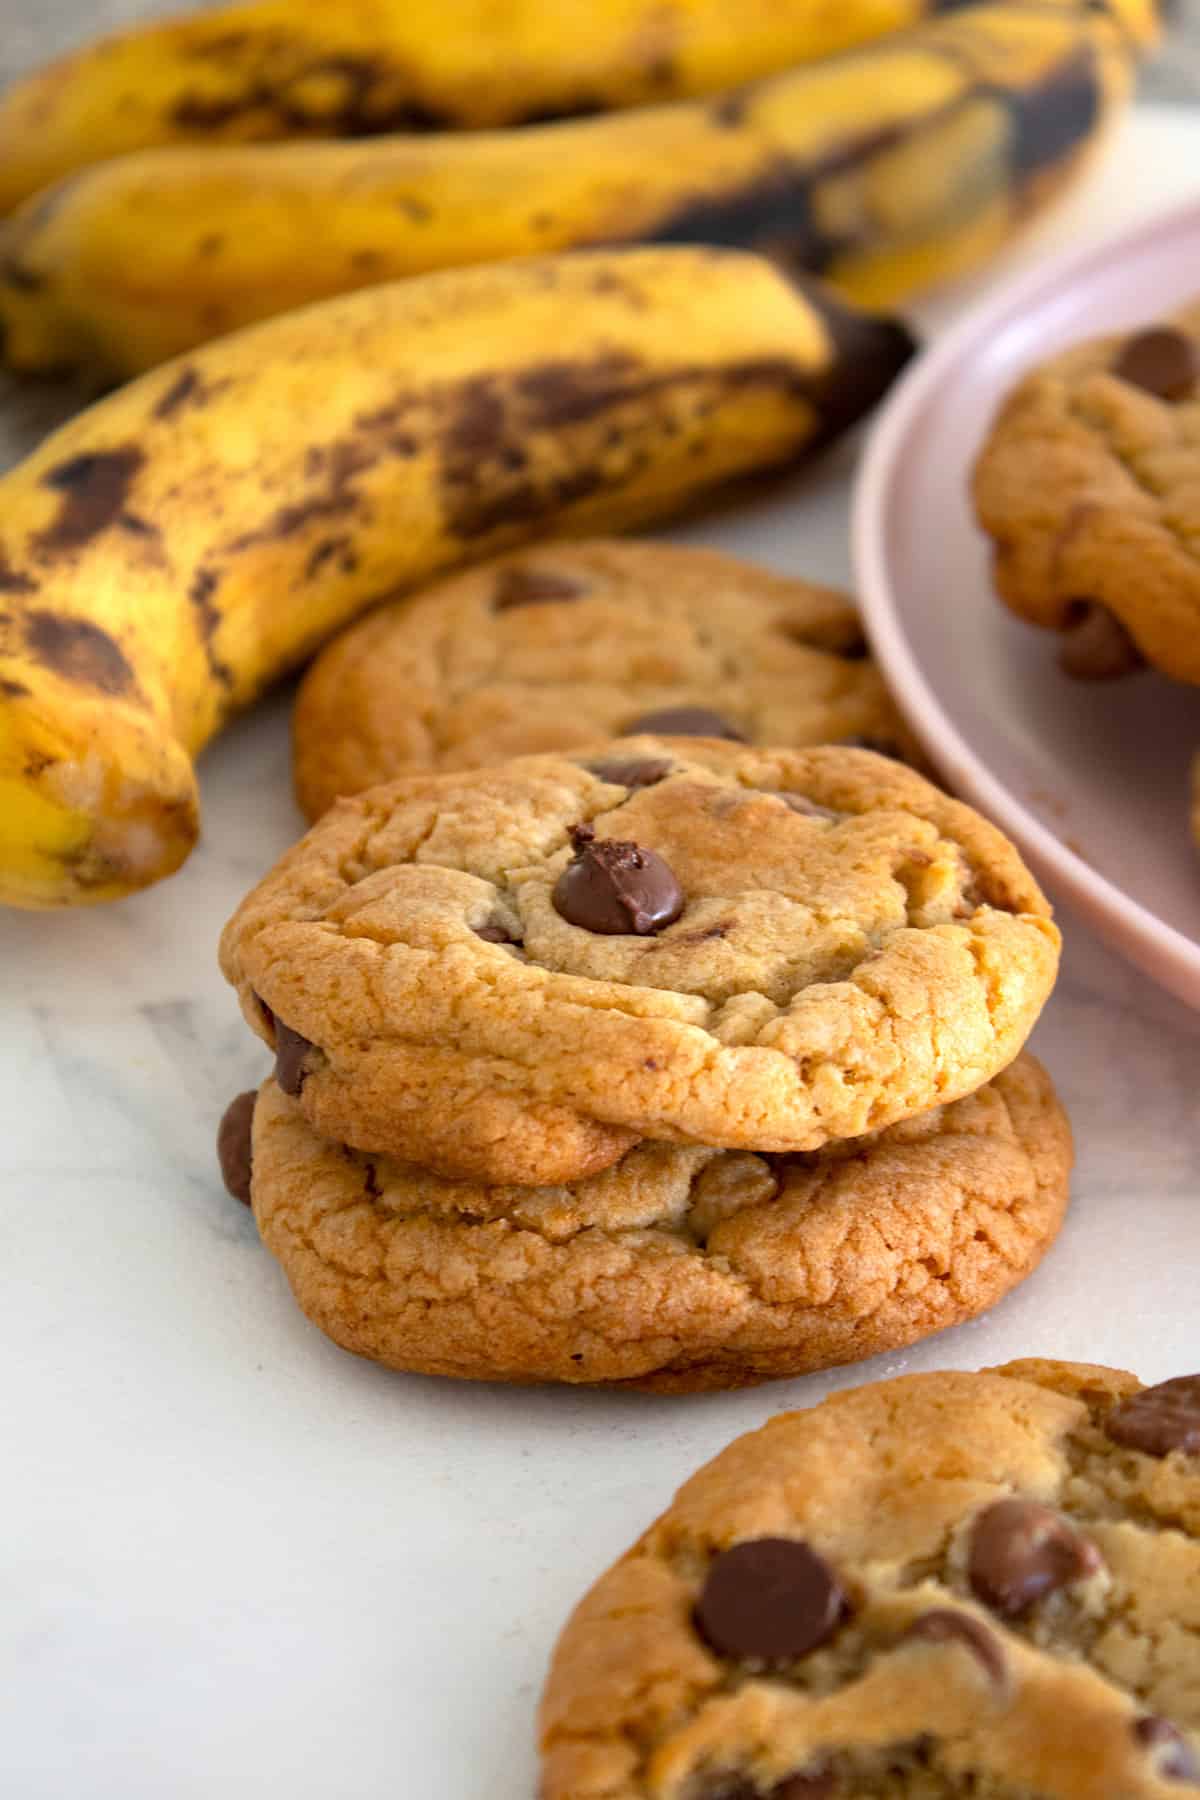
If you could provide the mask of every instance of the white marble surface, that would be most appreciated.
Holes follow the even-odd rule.
[[[7,1338],[0,1398],[0,1795],[25,1800],[248,1800],[267,1791],[298,1800],[529,1800],[534,1790],[531,1717],[551,1642],[572,1600],[653,1514],[683,1475],[735,1433],[864,1376],[937,1365],[971,1366],[1033,1352],[1118,1362],[1155,1379],[1200,1363],[1194,1320],[1200,1196],[1200,1020],[1108,955],[1068,917],[1065,975],[1035,1038],[1068,1103],[1080,1141],[1074,1212],[1043,1271],[987,1319],[860,1370],[694,1401],[469,1387],[392,1375],[339,1353],[300,1319],[247,1214],[222,1194],[212,1158],[213,1129],[225,1100],[265,1066],[214,969],[214,939],[233,902],[298,828],[288,792],[284,701],[235,728],[205,759],[206,838],[180,877],[127,904],[85,914],[0,917],[0,1311]],[[700,534],[835,579],[845,570],[846,455],[812,479]],[[1147,114],[1049,236],[1092,234],[1195,182],[1176,127]]]

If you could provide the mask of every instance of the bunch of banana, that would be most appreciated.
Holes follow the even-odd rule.
[[[671,517],[732,477],[787,466],[868,410],[912,351],[902,326],[856,313],[748,252],[677,247],[573,254],[431,275],[322,303],[237,334],[120,390],[67,425],[0,481],[0,901],[33,907],[115,898],[172,871],[198,834],[194,755],[224,721],[376,598],[524,538],[622,529]]]
[[[219,334],[307,301],[414,273],[578,246],[638,241],[711,242],[777,248],[864,304],[889,304],[986,259],[1067,180],[1130,85],[1134,46],[1153,32],[1152,0],[1003,0],[970,8],[822,65],[766,79],[718,101],[696,102],[514,132],[337,143],[150,152],[97,167],[50,191],[11,220],[0,258],[0,322],[10,365],[29,372],[79,365],[124,377]]]
[[[704,94],[901,29],[946,4],[946,0],[710,0],[488,0],[252,0],[130,31],[53,64],[15,87],[0,106],[0,214],[60,176],[102,159],[153,145],[365,135],[389,131],[496,127]]]

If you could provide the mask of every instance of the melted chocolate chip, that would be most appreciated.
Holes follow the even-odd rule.
[[[1141,669],[1144,660],[1133,639],[1119,619],[1105,606],[1087,599],[1069,603],[1058,659],[1061,670],[1076,680],[1102,681],[1119,679]]]
[[[743,1542],[720,1554],[711,1566],[695,1610],[696,1628],[714,1650],[725,1656],[767,1662],[788,1661],[805,1656],[829,1640],[850,1610],[846,1593],[831,1566],[802,1540],[764,1538]]]
[[[1124,344],[1113,363],[1111,372],[1119,378],[1166,402],[1179,402],[1189,398],[1195,392],[1200,375],[1200,356],[1194,343],[1179,331],[1169,327],[1154,327],[1137,334]]]
[[[1173,1451],[1182,1451],[1190,1455],[1200,1454],[1200,1375],[1190,1375],[1172,1379],[1143,1390],[1121,1403],[1109,1414],[1105,1427],[1108,1437],[1116,1443],[1159,1458]]]
[[[1159,1716],[1149,1715],[1136,1720],[1133,1729],[1136,1741],[1153,1755],[1157,1772],[1168,1779],[1200,1784],[1200,1763],[1180,1731],[1168,1720]]]
[[[658,932],[678,918],[684,907],[684,895],[670,866],[654,852],[627,841],[596,840],[593,827],[581,824],[572,830],[571,840],[574,856],[560,876],[553,893],[553,906],[566,921],[592,933],[612,935],[648,935]]]
[[[502,612],[526,606],[578,600],[587,590],[586,584],[570,576],[547,570],[513,566],[501,571],[496,582],[492,603],[492,612]]]
[[[614,760],[590,765],[590,771],[601,780],[631,789],[638,789],[656,784],[670,774],[673,766],[668,759],[640,759]]]
[[[647,734],[673,736],[700,736],[747,743],[746,735],[718,713],[702,707],[682,706],[656,710],[644,714],[629,722],[623,729],[623,735]]]
[[[1017,1618],[1029,1611],[1042,1597],[1094,1573],[1103,1566],[1099,1551],[1089,1540],[1081,1536],[1065,1517],[1046,1505],[1014,1496],[995,1502],[980,1514],[973,1527],[968,1562],[968,1577],[974,1593],[1003,1617]]]
[[[279,1086],[284,1092],[293,1097],[299,1096],[308,1072],[304,1065],[307,1055],[314,1047],[311,1041],[289,1027],[276,1015],[274,1024],[276,1043],[276,1055],[275,1078]]]
[[[946,1608],[932,1610],[919,1618],[904,1632],[901,1642],[920,1641],[942,1644],[958,1643],[971,1653],[993,1683],[1000,1686],[1005,1680],[1006,1666],[1002,1647],[997,1637],[967,1612]]]
[[[473,928],[475,936],[488,943],[500,945],[510,945],[520,942],[504,926],[496,924],[488,924],[481,927]]]
[[[217,1155],[224,1185],[231,1196],[245,1204],[250,1205],[252,1157],[251,1136],[257,1093],[252,1090],[239,1094],[227,1107],[220,1122],[217,1137]]]

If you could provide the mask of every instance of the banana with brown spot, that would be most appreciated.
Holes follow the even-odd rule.
[[[497,127],[702,94],[899,30],[948,3],[944,0],[670,0],[415,0],[253,0],[134,28],[59,60],[15,85],[0,103],[0,213],[65,173],[141,147],[172,143],[224,143],[307,137],[357,137],[383,131]]]
[[[126,376],[221,333],[313,299],[435,269],[621,241],[717,242],[778,249],[866,304],[889,304],[987,260],[1071,178],[1129,91],[1136,45],[1153,32],[1152,0],[1114,0],[1109,11],[1078,0],[1008,0],[975,6],[823,65],[784,73],[724,98],[529,130],[432,139],[402,136],[364,142],[159,151],[106,163],[35,200],[11,220],[0,268],[0,316],[8,361],[27,372],[76,364]]]
[[[0,902],[49,907],[116,898],[172,872],[190,852],[199,824],[193,757],[222,724],[372,601],[448,568],[536,536],[590,534],[668,519],[732,478],[791,465],[866,412],[912,352],[902,326],[845,309],[816,286],[800,287],[768,261],[742,252],[678,248],[576,254],[423,277],[325,303],[240,333],[119,391],[70,423],[0,481]]]

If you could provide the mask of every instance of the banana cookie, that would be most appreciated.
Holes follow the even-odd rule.
[[[866,647],[857,614],[844,594],[776,575],[715,552],[654,543],[600,540],[539,546],[457,574],[417,598],[382,607],[335,640],[317,659],[300,688],[293,719],[295,785],[301,808],[315,819],[338,797],[398,776],[486,764],[522,754],[566,750],[645,730],[793,747],[855,738],[889,754],[912,749]]]
[[[281,1263],[303,1312],[342,1347],[399,1369],[488,1380],[620,1383],[663,1392],[735,1387],[893,1350],[988,1309],[1034,1268],[1058,1231],[1065,1210],[1072,1152],[1069,1126],[1044,1069],[1027,1055],[977,1093],[877,1134],[787,1158],[643,1142],[609,1170],[566,1187],[498,1187],[449,1182],[421,1168],[346,1150],[321,1140],[273,1079],[264,1085],[254,1110],[251,1192],[262,1238]],[[229,1110],[243,1148],[221,1158],[232,1191],[244,1198],[251,1128],[244,1097]]]
[[[1003,405],[974,469],[973,492],[978,521],[993,540],[995,581],[1002,597],[1018,615],[1063,634],[1060,662],[1068,673],[1084,679],[1114,679],[1148,662],[1178,680],[1200,684],[1200,309],[1197,303],[1163,324],[1078,345],[1028,374]]]
[[[1200,1785],[1200,1376],[1143,1389],[1133,1376],[1089,1365],[1023,1361],[989,1372],[915,1375],[838,1394],[809,1411],[784,1414],[732,1445],[684,1485],[667,1511],[580,1603],[556,1650],[541,1708],[542,1800],[966,1800],[1168,1800]]]
[[[245,900],[222,934],[222,965],[254,1030],[276,1049],[278,1081],[322,1136],[468,1178],[543,1185],[606,1168],[642,1137],[731,1149],[803,1151],[882,1127],[973,1091],[1016,1057],[1054,982],[1060,942],[1047,903],[1011,845],[997,830],[909,769],[869,751],[829,747],[789,752],[643,735],[581,755],[528,757],[489,768],[401,780],[336,804]]]

